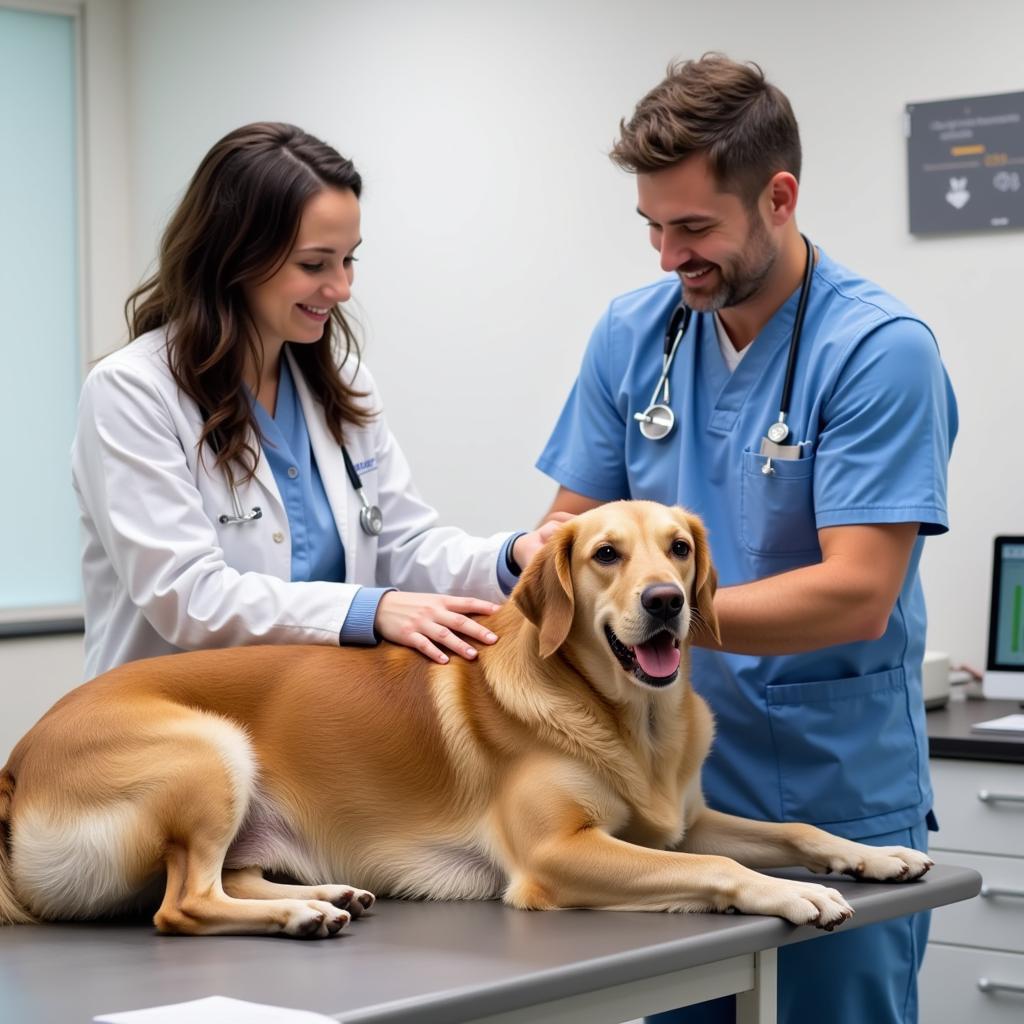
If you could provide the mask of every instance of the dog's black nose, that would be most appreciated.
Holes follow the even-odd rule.
[[[641,603],[643,607],[650,615],[665,622],[679,615],[684,605],[684,594],[682,590],[673,584],[654,584],[645,588],[641,595]]]

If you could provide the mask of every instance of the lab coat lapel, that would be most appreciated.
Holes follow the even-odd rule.
[[[276,518],[283,522],[287,522],[284,504],[268,460],[262,451],[259,439],[254,431],[248,433],[248,443],[258,453],[253,482],[242,483],[241,472],[235,465],[233,476],[230,469],[214,469],[214,458],[205,447],[202,456],[202,471],[219,488],[223,488],[225,512],[234,513],[234,507],[229,479],[233,479],[243,510],[247,511],[253,506],[264,507],[265,513],[268,499],[275,505],[277,513]],[[198,439],[203,425],[202,415],[197,407],[195,415],[195,431]]]
[[[338,444],[328,429],[322,406],[312,394],[288,346],[284,348],[306,423],[312,449],[345,552],[346,580],[357,580],[358,538],[353,536],[350,527],[353,518],[350,514],[349,501],[354,494],[348,482]]]
[[[282,498],[272,471],[269,461],[262,451],[255,434],[252,434],[250,440],[251,444],[259,453],[255,471],[255,480],[278,506],[281,516],[286,520],[286,515]]]

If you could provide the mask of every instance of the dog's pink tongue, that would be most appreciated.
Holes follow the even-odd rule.
[[[651,640],[634,648],[635,657],[640,667],[647,675],[657,678],[662,678],[672,675],[678,668],[680,661],[680,651],[675,645],[671,636],[663,632]]]

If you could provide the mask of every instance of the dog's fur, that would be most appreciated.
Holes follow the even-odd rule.
[[[714,576],[702,525],[687,512],[644,502],[602,505],[565,525],[529,567],[510,601],[488,623],[501,639],[473,660],[438,666],[408,648],[258,647],[184,654],[127,664],[66,695],[18,744],[0,778],[0,923],[92,917],[159,902],[154,922],[160,931],[193,934],[240,933],[333,934],[374,901],[368,890],[400,897],[502,899],[513,907],[748,912],[833,928],[853,912],[835,889],[762,875],[749,868],[794,865],[885,880],[916,879],[932,862],[913,849],[867,847],[804,825],[753,822],[708,810],[700,793],[699,772],[712,738],[712,715],[689,684],[688,640],[702,630],[715,637]],[[658,635],[666,679],[648,675],[636,660],[635,647]],[[676,660],[667,631],[682,643]],[[298,883],[267,880],[265,871]]]

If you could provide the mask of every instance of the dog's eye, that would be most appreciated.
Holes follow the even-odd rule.
[[[672,542],[672,554],[680,558],[684,558],[688,557],[692,550],[690,544],[684,540],[678,539]]]
[[[594,559],[600,563],[606,565],[611,564],[619,559],[619,555],[615,548],[610,545],[604,545],[598,549],[594,554]]]

